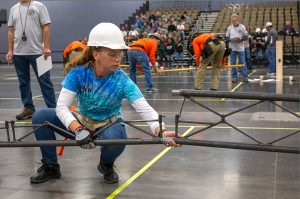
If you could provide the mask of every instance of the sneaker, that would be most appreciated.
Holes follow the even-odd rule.
[[[102,174],[103,174],[104,178],[104,182],[112,184],[115,183],[119,182],[119,178],[118,174],[114,171],[114,165],[106,164],[101,163],[101,160],[97,167],[98,171]]]
[[[158,92],[158,89],[154,88],[149,88],[151,89],[147,89],[146,92],[149,93],[154,93]]]
[[[243,81],[244,83],[248,83],[248,81],[249,83],[248,78],[244,78]]]
[[[217,91],[218,89],[211,88],[210,90],[213,91]]]
[[[237,83],[237,79],[234,79],[233,77],[232,82],[233,83]]]
[[[203,90],[200,88],[194,87],[196,88],[193,89],[198,90]]]
[[[33,114],[35,111],[35,109],[34,108],[30,108],[24,107],[21,113],[17,115],[16,114],[16,119],[19,120],[25,120],[31,118]]]
[[[31,175],[30,181],[32,184],[36,184],[45,182],[51,179],[56,179],[61,177],[60,168],[59,164],[51,165],[50,165],[43,163],[42,165],[32,177]]]

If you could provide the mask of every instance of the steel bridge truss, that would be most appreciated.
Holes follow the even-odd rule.
[[[257,139],[229,122],[226,118],[232,115],[262,103],[264,102],[268,102],[288,112],[298,118],[300,118],[300,116],[277,102],[277,101],[294,102],[300,102],[300,97],[297,95],[289,95],[260,93],[238,93],[226,92],[189,90],[186,89],[182,90],[173,90],[171,94],[184,97],[179,114],[175,115],[175,130],[176,134],[174,138],[172,138],[176,143],[183,145],[188,145],[210,147],[260,151],[300,154],[300,147],[282,146],[274,145],[280,141],[300,133],[300,128],[289,134],[265,143]],[[79,146],[79,144],[74,140],[75,136],[73,133],[60,128],[48,122],[41,125],[16,125],[16,121],[5,121],[4,126],[0,128],[0,130],[5,130],[7,141],[0,141],[0,147],[30,147],[53,146]],[[98,135],[115,123],[109,124],[97,131],[93,135],[95,146],[114,145],[118,144],[125,145],[136,145],[159,144],[165,144],[171,139],[169,138],[161,138],[162,128],[162,120],[163,116],[159,115],[158,120],[151,120],[147,121],[143,120],[138,120],[126,121],[120,118],[116,123],[120,121],[150,136],[148,139],[136,138],[121,139],[105,140],[101,140],[97,139]],[[254,143],[227,142],[203,140],[192,139],[191,137],[195,135],[218,125],[220,124],[225,124],[252,140]],[[225,114],[218,112],[194,99],[198,97],[223,98],[256,100],[253,103]],[[220,117],[220,120],[216,122],[210,122],[188,121],[180,119],[186,99],[194,103]],[[24,139],[32,135],[37,130],[44,127],[51,128],[68,136],[72,140],[50,140],[40,141],[28,140]],[[190,133],[182,137],[179,133],[179,123],[201,124],[206,126],[203,128]],[[152,121],[158,121],[160,124],[160,133],[157,135],[138,126],[137,123],[151,122]],[[16,134],[16,128],[32,127],[33,130],[18,138]]]

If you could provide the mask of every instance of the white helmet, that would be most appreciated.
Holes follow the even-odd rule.
[[[261,29],[260,28],[256,28],[255,32],[257,33],[261,32]]]
[[[272,22],[267,22],[266,25],[266,27],[268,27],[272,26]]]
[[[130,35],[133,36],[137,36],[136,32],[132,31]]]
[[[112,49],[128,49],[129,47],[125,44],[121,30],[114,24],[112,23],[100,23],[94,27],[90,32],[87,46],[100,47],[104,47]]]
[[[263,28],[262,31],[262,33],[267,33],[267,29],[265,28]]]

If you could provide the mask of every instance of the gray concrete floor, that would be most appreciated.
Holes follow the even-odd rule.
[[[39,166],[40,153],[38,148],[0,148],[0,199],[65,199],[128,198],[150,199],[154,198],[225,199],[293,199],[300,198],[300,155],[263,152],[189,146],[169,150],[159,145],[141,145],[139,146],[127,146],[125,151],[116,162],[116,169],[120,177],[120,183],[112,185],[104,183],[102,177],[96,169],[99,159],[99,148],[92,150],[83,150],[78,147],[72,147],[66,148],[63,156],[58,159],[61,166],[62,178],[58,180],[52,180],[42,184],[34,185],[29,184],[29,178]],[[265,142],[287,134],[300,128],[300,124],[298,119],[267,103],[251,108],[229,118],[230,121],[256,138]],[[153,77],[154,84],[160,91],[156,94],[145,94],[144,77],[138,78],[140,88],[151,105],[160,113],[166,116],[164,120],[170,129],[174,129],[174,116],[178,113],[182,102],[182,98],[170,95],[173,89],[193,89],[193,72],[162,73]],[[220,90],[225,91],[244,92],[259,92],[300,94],[300,84],[299,67],[285,67],[285,76],[293,75],[295,81],[289,82],[288,78],[284,78],[283,83],[252,83],[232,84],[229,80],[226,71],[222,71]],[[0,65],[0,127],[7,120],[14,120],[16,115],[22,108],[16,75],[12,65]],[[196,135],[191,138],[198,139],[252,143],[250,139],[223,124],[215,128]],[[252,102],[248,100],[225,100],[207,98],[198,100],[221,112],[228,112]],[[204,121],[216,121],[218,117],[188,101],[184,108],[182,118],[186,119]],[[52,73],[52,79],[55,85],[55,89],[58,95],[61,88],[61,82],[63,78],[62,64],[55,64]],[[45,107],[38,83],[32,72],[32,88],[35,104],[37,108]],[[278,143],[280,145],[300,147],[300,135],[296,135]],[[125,120],[140,119],[125,100],[124,105]],[[135,138],[149,138],[145,135],[127,126],[128,137]],[[180,124],[179,132],[184,133],[192,127],[193,131],[199,129],[201,125]],[[299,114],[300,110],[299,103],[281,103]],[[256,69],[250,78],[258,78],[266,73],[265,69]],[[16,135],[21,136],[30,131],[30,128],[19,128]],[[210,71],[208,71],[204,89],[210,89]],[[5,131],[0,130],[0,139],[5,140]],[[152,165],[151,160],[163,151],[163,152]],[[111,195],[115,190],[119,191],[115,196]],[[145,165],[149,167],[138,173]],[[24,124],[30,124],[31,120],[26,120]],[[17,126],[24,123],[18,121]],[[29,140],[35,139],[32,135]],[[131,183],[127,181],[133,179]]]

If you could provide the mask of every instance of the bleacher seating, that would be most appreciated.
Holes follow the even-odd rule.
[[[268,5],[250,5],[248,6],[244,5],[239,8],[234,8],[230,6],[225,6],[220,12],[217,20],[213,28],[213,32],[218,32],[222,33],[226,32],[226,29],[230,23],[230,16],[235,13],[239,15],[240,22],[246,26],[248,26],[253,30],[258,27],[263,28],[266,22],[271,21],[278,32],[283,29],[285,21],[291,21],[295,29],[299,31],[299,18],[297,6],[296,2],[292,3],[287,3],[277,4],[276,6]]]

